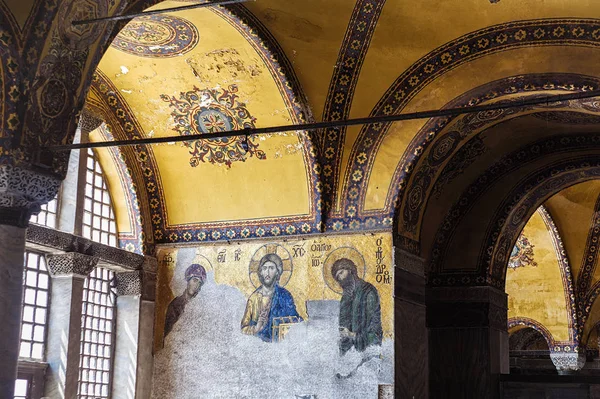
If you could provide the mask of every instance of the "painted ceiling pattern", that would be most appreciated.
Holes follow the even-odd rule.
[[[199,34],[197,28],[191,23],[183,18],[174,16],[154,15],[137,17],[133,20],[122,29],[110,45],[112,47],[130,54],[146,57],[174,57],[184,54],[196,46],[199,39]]]
[[[316,153],[311,143],[310,134],[300,133],[300,137],[305,143],[301,149],[307,162],[307,172],[311,186],[311,208],[309,214],[296,217],[286,217],[267,220],[257,220],[252,223],[241,221],[194,224],[183,226],[168,226],[165,215],[165,202],[159,172],[151,150],[142,146],[135,146],[136,160],[141,163],[141,172],[151,211],[150,221],[153,227],[153,238],[156,243],[167,242],[213,241],[245,238],[301,234],[319,231],[320,215],[320,185],[317,178],[319,171]],[[201,115],[214,118],[221,117],[225,122],[238,127],[246,127],[253,126],[255,120],[243,104],[239,102],[236,93],[236,86],[227,88],[204,92],[208,97],[202,105],[208,105],[205,110],[195,109],[188,100],[183,101],[175,97],[162,99],[167,104],[176,103],[180,106],[170,106],[174,116],[190,111],[182,126],[177,118],[176,130],[183,134],[192,133],[192,124],[199,123],[194,130],[211,129],[215,128],[202,122]],[[240,20],[237,14],[219,9],[214,11],[226,20],[249,40],[262,57],[275,79],[282,96],[288,103],[288,109],[292,110],[293,122],[300,123],[305,120],[303,107],[295,95],[297,84],[287,78],[290,74],[286,72],[285,65],[278,62],[281,56],[271,53],[272,46],[253,33],[260,28],[248,19]],[[104,105],[119,121],[114,133],[121,138],[132,137],[144,137],[145,133],[119,91],[106,76],[99,72],[94,77],[92,87],[103,100]],[[203,159],[211,159],[217,163],[217,149],[222,155],[223,163],[246,159],[250,152],[258,159],[265,159],[266,155],[250,137],[246,143],[240,138],[235,138],[228,142],[223,142],[203,140],[189,144],[194,152],[191,163],[198,163],[203,150],[208,152]],[[193,90],[188,93],[187,98],[194,95],[203,96],[200,89],[196,94]],[[180,98],[186,99],[186,92],[182,92]],[[188,107],[181,107],[182,103],[187,103]],[[192,113],[200,118],[194,119]],[[247,151],[244,144],[248,144]]]
[[[171,114],[176,126],[172,129],[182,136],[186,136],[203,133],[214,133],[255,128],[256,118],[252,117],[245,104],[240,102],[237,93],[239,88],[235,85],[231,85],[226,89],[210,89],[202,90],[196,87],[192,90],[180,93],[179,99],[165,94],[161,96],[162,100],[168,103],[173,110]],[[232,162],[244,161],[249,157],[255,157],[261,160],[267,159],[265,152],[259,149],[258,138],[253,137],[236,136],[220,139],[201,139],[183,143],[191,152],[190,166],[197,167],[201,162],[220,163],[231,166]]]

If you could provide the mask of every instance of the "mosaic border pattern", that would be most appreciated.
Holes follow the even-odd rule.
[[[507,328],[510,329],[519,326],[523,326],[531,328],[539,332],[545,339],[551,352],[569,353],[573,352],[578,353],[585,349],[578,342],[560,341],[556,341],[548,329],[542,324],[534,319],[523,317],[514,317],[508,319],[508,324]]]
[[[419,160],[425,160],[429,157],[431,144],[434,140],[446,138],[449,124],[462,121],[463,117],[447,118],[449,117],[430,119],[413,139],[405,151],[401,160],[395,170],[383,210],[363,211],[360,204],[364,204],[366,191],[357,186],[350,189],[346,198],[346,217],[328,219],[326,227],[334,230],[390,227],[393,218],[396,213],[395,227],[402,223],[402,209],[398,210],[407,200],[400,201],[401,196],[407,192],[409,179],[419,173],[416,166]],[[464,94],[448,103],[445,107],[455,107],[477,105],[493,99],[498,100],[505,96],[521,93],[525,94],[540,91],[562,89],[566,91],[587,90],[600,86],[600,79],[583,75],[556,73],[546,73],[544,74],[519,75],[487,83]],[[426,180],[427,184],[420,188],[429,195],[420,199],[420,206],[426,204],[430,194],[444,174],[444,168],[451,163],[458,163],[465,167],[475,160],[473,151],[464,151],[465,159],[459,160],[453,159],[457,154],[447,148],[451,148],[459,152],[467,146],[472,146],[472,140],[464,140],[475,129],[482,130],[485,124],[491,125],[504,116],[518,117],[517,109],[496,112],[472,114],[464,117],[471,121],[470,131],[463,132],[458,136],[452,138],[453,143],[451,147],[446,147],[445,153],[438,152],[437,157],[443,158],[435,161],[433,166],[425,166],[422,173],[427,173]],[[411,238],[401,236],[401,243],[405,249],[415,254],[419,254],[419,243]],[[531,112],[536,106],[521,108],[519,112]],[[360,182],[364,177],[362,172],[356,174],[355,179]],[[361,155],[361,159],[366,162],[368,158],[366,153]],[[582,107],[579,103],[571,102],[577,109]],[[429,176],[435,170],[437,175]],[[486,151],[482,148],[480,154]],[[446,176],[451,180],[453,176]],[[365,186],[368,179],[364,179]],[[546,107],[537,107],[543,110]]]
[[[388,115],[400,112],[416,94],[439,76],[465,63],[487,55],[516,48],[539,46],[571,45],[597,47],[600,43],[600,21],[591,19],[542,19],[540,20],[521,21],[493,26],[470,33],[448,43],[431,52],[412,65],[394,82],[372,111],[370,115]],[[335,224],[343,224],[344,229],[348,224],[351,212],[361,218],[370,216],[360,207],[361,203],[355,199],[364,196],[374,160],[383,139],[389,130],[391,124],[371,124],[363,127],[350,156],[350,161],[345,173],[345,180],[342,198],[346,201],[344,206],[345,216],[328,220],[327,227],[335,230]],[[413,150],[419,145],[414,145],[406,151],[410,154],[404,162],[414,165],[418,158],[413,155]],[[407,181],[405,175],[403,179],[394,182],[394,187],[404,188]]]
[[[154,243],[152,234],[145,233],[151,231],[149,207],[140,204],[148,204],[147,194],[145,190],[139,190],[139,187],[144,187],[143,174],[134,148],[128,146],[119,148],[119,155],[113,158],[118,171],[122,176],[121,186],[125,186],[126,198],[129,208],[133,215],[130,214],[130,219],[140,226],[135,226],[136,232],[136,237],[130,237],[119,232],[119,248],[135,249],[132,252],[150,255],[154,255]],[[101,115],[106,124],[100,125],[100,131],[109,141],[115,137],[126,137],[123,128],[117,116],[106,110],[105,104],[89,97],[86,106],[96,115]],[[96,84],[92,84],[89,92],[94,92],[98,98],[101,98],[99,88]],[[118,133],[114,134],[109,129],[110,125]],[[128,179],[132,180],[124,184]]]
[[[145,237],[140,209],[140,202],[137,195],[138,190],[137,186],[132,177],[133,170],[128,165],[127,158],[121,148],[109,147],[110,155],[117,170],[122,188],[126,194],[127,205],[129,212],[128,214],[132,231],[126,233],[117,231],[117,235],[119,247],[128,251],[140,254],[152,254],[151,246],[145,244]],[[114,140],[113,136],[104,123],[99,129],[104,139],[108,141]]]
[[[348,118],[361,69],[369,49],[370,43],[386,0],[357,0],[350,18],[341,46],[330,83],[322,117],[322,121],[343,120]],[[322,129],[319,141],[323,166],[324,214],[338,213],[336,207],[341,164],[343,156],[346,127]]]
[[[399,224],[397,228],[413,234],[420,234],[420,224],[426,205],[436,183],[440,182],[449,167],[454,166],[452,162],[467,166],[477,158],[477,151],[471,151],[468,146],[473,146],[473,132],[477,138],[484,128],[490,127],[494,124],[533,110],[551,111],[555,108],[569,106],[576,110],[585,106],[585,101],[564,102],[558,105],[522,107],[467,115],[457,118],[445,118],[446,123],[433,120],[426,124],[415,137],[414,142],[427,142],[426,146],[420,145],[405,154],[413,154],[418,163],[399,164],[394,173],[393,182],[399,182],[404,178],[406,182],[404,196],[398,203],[399,211]],[[535,74],[508,78],[489,83],[462,96],[451,103],[449,107],[462,107],[474,102],[480,102],[493,99],[498,100],[504,96],[538,91],[561,90],[569,92],[583,91],[600,86],[600,79],[580,75],[558,74]],[[392,193],[400,192],[401,187],[392,185]],[[536,93],[531,96],[540,95]]]
[[[568,316],[570,340],[579,344],[583,332],[583,328],[578,318],[572,273],[571,268],[563,241],[558,229],[548,209],[542,204],[537,210],[547,227],[557,258],[559,270],[560,270]]]
[[[524,227],[531,214],[528,209],[536,209],[541,201],[564,188],[580,182],[600,177],[600,161],[598,157],[586,156],[574,160],[558,162],[542,170],[531,174],[506,196],[506,200],[500,205],[490,223],[481,248],[478,263],[478,270],[482,270],[488,276],[488,280],[495,286],[499,287],[503,285],[505,270],[503,263],[506,259],[512,237]]]
[[[577,286],[577,292],[579,300],[583,300],[588,293],[592,277],[594,274],[598,260],[598,248],[600,236],[600,196],[598,196],[595,205],[586,242],[585,251],[583,255],[581,267],[579,271]]]
[[[195,26],[184,18],[178,17],[171,15],[148,15],[135,18],[120,31],[112,42],[110,47],[129,54],[142,57],[159,58],[164,58],[180,56],[190,51],[197,45],[199,38],[199,34]],[[145,22],[161,26],[168,32],[168,37],[164,37],[156,38],[156,42],[152,44],[140,41],[136,42],[130,37],[125,36],[124,31],[134,32],[136,30],[129,24],[136,23],[141,24]]]
[[[11,18],[10,11],[6,10],[4,4],[0,8],[0,24],[0,100],[2,105],[2,109],[0,113],[0,125],[2,128],[2,137],[0,137],[0,163],[13,165],[15,164],[13,156],[14,146],[13,139],[18,136],[20,132],[22,116],[23,112],[19,109],[19,105],[23,99],[21,91],[21,83],[19,77],[21,66],[21,58],[16,50],[21,46],[20,38],[17,28]]]
[[[591,312],[592,307],[600,294],[600,280],[592,286],[586,294],[584,298],[581,299],[579,311],[580,313],[581,325],[582,331],[585,326],[585,324]]]

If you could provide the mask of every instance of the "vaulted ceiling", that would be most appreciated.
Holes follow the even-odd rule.
[[[74,111],[85,101],[83,117],[106,122],[91,133],[90,140],[154,137],[396,113],[479,104],[543,95],[584,91],[599,88],[600,6],[584,1],[484,0],[411,2],[374,0],[291,1],[257,0],[234,6],[162,14],[134,19],[128,25],[110,26],[101,24],[103,35],[65,28],[67,39],[94,37],[80,77],[90,76],[90,86],[72,87]],[[573,134],[591,134],[597,129],[597,103],[589,100],[448,118],[440,118],[254,137],[146,146],[134,146],[106,152],[102,158],[117,208],[120,230],[152,245],[156,243],[179,243],[337,231],[395,228],[404,248],[429,259],[436,249],[437,228],[462,193],[499,159],[539,142]],[[75,19],[186,5],[191,2],[175,2],[75,1],[66,3],[3,0],[3,26],[10,27],[15,53],[39,63],[58,51],[52,42],[51,27]],[[519,173],[533,173],[545,163],[532,155],[520,160],[525,169],[514,168],[487,195],[492,199],[517,184]],[[52,142],[68,142],[74,131],[74,123],[48,124],[30,125],[67,133]],[[27,43],[40,42],[38,54],[26,49]],[[555,161],[565,160],[566,154],[551,151]],[[10,54],[4,55],[2,69],[8,71]],[[477,218],[464,221],[465,232]],[[568,157],[586,152],[579,146]],[[55,120],[43,112],[41,119]],[[5,98],[11,90],[4,84]]]

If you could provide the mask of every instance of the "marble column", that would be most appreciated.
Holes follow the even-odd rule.
[[[507,294],[494,288],[482,286],[480,287],[449,287],[430,289],[427,293],[427,324],[429,332],[429,348],[430,396],[437,398],[499,398],[499,375],[509,373],[509,354],[507,324]]]
[[[78,206],[78,198],[83,198],[83,193],[85,189],[85,176],[87,168],[85,163],[86,157],[81,155],[81,151],[88,151],[86,150],[75,150],[70,153],[68,165],[68,171],[60,192],[59,210],[58,214],[57,229],[66,232],[77,235],[82,235],[83,206]],[[73,143],[75,144],[81,142],[81,129],[77,128]]]
[[[395,247],[394,258],[395,267],[394,272],[395,288],[394,292],[395,346],[395,397],[402,398],[428,398],[429,393],[428,356],[428,338],[426,322],[425,289],[425,282],[424,273],[425,261],[421,258]]]
[[[152,384],[153,357],[154,309],[156,271],[157,263],[156,259],[147,257],[143,270],[129,272],[117,273],[117,312],[115,354],[112,387],[112,399],[144,399],[150,397]]]
[[[51,302],[48,326],[47,346],[46,357],[48,365],[45,387],[45,396],[52,398],[73,398],[77,397],[79,371],[81,336],[82,306],[84,280],[97,264],[97,258],[77,253],[67,253],[58,255],[47,255],[47,266],[52,277]]]
[[[39,212],[40,206],[54,198],[60,185],[60,180],[25,169],[9,165],[0,165],[0,398],[12,398],[14,393],[14,386],[17,370],[20,339],[22,296],[22,283],[26,228],[32,213]]]
[[[17,227],[0,224],[0,347],[0,398],[12,398],[17,371],[17,365],[19,352],[21,315],[21,305],[23,289],[22,285],[25,239],[26,229]]]
[[[78,200],[82,198],[85,192],[87,165],[87,149],[71,151],[68,166],[68,171],[61,189],[58,218],[58,229],[62,231],[78,235],[82,235],[83,206],[78,206]],[[102,118],[89,109],[85,107],[81,113],[78,126],[72,143],[89,142],[89,133],[101,126],[103,122]]]

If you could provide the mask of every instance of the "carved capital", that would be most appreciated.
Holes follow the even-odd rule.
[[[554,352],[554,351],[550,353],[550,357],[557,370],[558,374],[571,374],[576,372],[580,370],[584,367],[586,361],[586,357],[585,352]]]
[[[83,133],[87,135],[89,133],[101,126],[104,121],[101,117],[91,110],[86,107],[82,111],[79,121],[79,127]]]
[[[143,300],[154,301],[155,297],[156,273],[152,273],[141,270],[136,270],[136,271],[117,273],[116,276],[116,291],[118,296],[141,296]]]
[[[394,385],[390,384],[379,384],[378,387],[378,399],[393,399],[394,397]]]
[[[138,296],[142,295],[143,281],[143,271],[134,271],[128,272],[116,273],[116,291],[118,296]]]
[[[61,180],[53,176],[45,175],[26,169],[9,165],[0,165],[0,224],[7,224],[19,227],[27,227],[29,218],[34,213],[39,212],[40,206],[52,200],[56,195],[60,186]]]
[[[76,275],[86,277],[93,270],[99,260],[94,257],[78,253],[70,252],[71,253],[59,254],[52,254],[46,255],[46,259],[49,272],[53,276]]]

